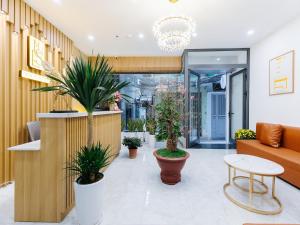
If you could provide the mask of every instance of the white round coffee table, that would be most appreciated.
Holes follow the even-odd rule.
[[[228,199],[240,207],[253,212],[266,215],[274,215],[280,213],[282,210],[282,205],[278,198],[275,195],[275,182],[276,176],[280,175],[284,173],[284,168],[280,165],[272,161],[258,157],[249,155],[239,154],[232,154],[224,156],[224,160],[228,167],[229,178],[227,183],[223,187],[225,195]],[[262,210],[257,208],[252,204],[253,196],[254,194],[263,195],[268,193],[268,186],[264,182],[264,177],[272,177],[272,198],[276,203],[278,207],[274,210]],[[232,184],[243,191],[248,193],[249,197],[248,205],[237,200],[233,197],[227,192],[227,188],[232,185]],[[235,182],[239,179],[249,179],[249,188],[242,187]],[[253,185],[254,187],[254,182],[258,183],[264,191],[255,191]],[[249,177],[245,176],[237,176],[236,173],[237,170],[249,174]],[[255,179],[254,176],[261,176],[261,181]],[[232,177],[232,168],[234,173]]]

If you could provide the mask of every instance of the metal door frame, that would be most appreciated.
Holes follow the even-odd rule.
[[[229,79],[230,83],[229,94],[229,110],[228,114],[229,120],[229,141],[232,143],[234,143],[234,141],[231,136],[232,128],[231,124],[232,120],[232,80],[234,77],[242,74],[243,78],[243,124],[243,128],[248,128],[247,117],[247,100],[248,96],[247,83],[247,69],[243,69],[239,71],[238,71],[235,73],[230,75]]]
[[[182,72],[184,76],[185,96],[189,96],[189,92],[188,88],[189,82],[189,70],[192,70],[196,68],[205,69],[209,68],[210,69],[219,69],[238,68],[242,68],[247,70],[246,79],[246,90],[248,94],[249,92],[250,80],[250,48],[213,48],[209,49],[185,49],[182,55]],[[214,51],[246,51],[247,57],[247,64],[207,64],[189,65],[188,62],[188,57],[187,57],[189,52],[211,52]],[[194,143],[190,143],[189,137],[190,121],[189,117],[185,121],[184,126],[185,134],[184,132],[185,142],[185,147],[190,147]],[[245,112],[246,114],[245,118],[246,120],[245,124],[245,128],[248,128],[249,124],[249,93],[246,98],[246,108]],[[184,106],[185,108],[185,119],[189,113],[190,109],[190,103],[189,98],[185,98]],[[199,87],[200,89],[200,84]]]

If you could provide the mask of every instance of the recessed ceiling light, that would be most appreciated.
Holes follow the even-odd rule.
[[[62,3],[62,0],[53,0],[53,2],[59,5],[63,4]]]
[[[192,35],[193,37],[197,37],[197,33],[193,33]]]
[[[143,33],[139,33],[138,36],[141,40],[142,39],[144,38],[144,34]]]
[[[92,41],[96,38],[92,35],[88,35],[88,39],[91,41]]]
[[[220,61],[222,59],[218,57],[218,58],[215,59],[218,61]]]
[[[252,29],[247,31],[247,35],[252,35],[256,32]]]

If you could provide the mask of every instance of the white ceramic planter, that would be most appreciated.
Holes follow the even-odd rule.
[[[149,133],[149,139],[148,146],[151,148],[155,148],[156,142],[156,140],[155,135],[150,135]]]
[[[81,185],[76,182],[74,182],[75,197],[75,205],[77,217],[78,221],[80,225],[97,225],[101,224],[103,217],[102,208],[103,184],[103,177],[102,179],[95,183],[86,185]]]

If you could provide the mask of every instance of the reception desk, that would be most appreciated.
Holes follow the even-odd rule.
[[[87,139],[87,113],[38,113],[37,116],[41,123],[41,140],[9,148],[9,150],[14,151],[15,171],[15,221],[50,222],[60,222],[74,206],[74,197],[73,184],[75,177],[65,168],[72,159],[81,146],[86,145]],[[117,112],[94,112],[94,143],[99,142],[104,146],[110,145],[111,153],[114,157],[111,160],[118,155],[121,145],[121,113]]]

